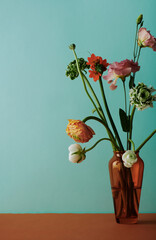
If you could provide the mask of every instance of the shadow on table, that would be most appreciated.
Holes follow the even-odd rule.
[[[141,224],[146,225],[156,225],[156,220],[139,220],[138,223],[139,225],[143,225]]]

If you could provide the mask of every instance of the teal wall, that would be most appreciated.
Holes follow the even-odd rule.
[[[66,65],[73,60],[73,54],[68,48],[69,44],[74,42],[77,46],[77,55],[87,58],[90,52],[108,59],[109,62],[120,61],[127,58],[131,59],[134,39],[136,18],[140,13],[144,14],[145,25],[156,37],[156,29],[155,25],[156,19],[155,10],[156,4],[155,0],[124,0],[96,0],[65,0],[0,0],[0,209],[0,213],[51,212],[96,212],[100,213],[107,212],[113,212],[113,206],[108,173],[108,162],[112,155],[110,143],[101,143],[93,151],[88,153],[85,161],[79,165],[68,162],[68,146],[74,142],[65,133],[68,118],[81,119],[91,114],[92,107],[84,91],[81,80],[70,81],[65,75]],[[156,212],[155,172],[156,166],[156,135],[144,148],[140,153],[145,163],[145,169],[141,201],[140,212]],[[135,113],[134,139],[137,146],[156,128],[156,110],[155,108]],[[156,87],[156,53],[149,49],[143,49],[140,60],[141,69],[137,76],[137,80]],[[108,84],[104,82],[110,109],[113,113],[115,121],[119,129],[118,106],[123,107],[123,91],[118,80],[118,89],[113,92],[109,90]],[[83,145],[89,147],[100,138],[106,136],[105,131],[100,125],[90,121],[90,125],[97,134],[89,143]],[[98,84],[92,81],[94,87],[98,90]]]

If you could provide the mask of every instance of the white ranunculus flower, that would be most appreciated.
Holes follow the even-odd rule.
[[[122,156],[122,159],[124,163],[124,166],[128,168],[131,168],[133,164],[137,162],[137,157],[134,151],[130,150],[126,151]]]
[[[69,151],[69,161],[73,162],[74,163],[79,163],[83,161],[86,157],[84,152],[82,148],[79,144],[73,144],[71,145],[70,145],[68,149]]]

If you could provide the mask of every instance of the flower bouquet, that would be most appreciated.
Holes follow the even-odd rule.
[[[139,156],[139,152],[145,144],[156,132],[155,130],[143,141],[141,145],[136,148],[134,142],[132,135],[133,125],[133,120],[136,110],[142,111],[149,107],[153,107],[153,101],[156,101],[156,93],[154,96],[153,92],[156,91],[152,86],[148,86],[144,83],[136,83],[136,73],[140,70],[139,61],[141,50],[147,47],[151,48],[156,52],[156,39],[143,26],[143,16],[142,14],[137,18],[136,25],[136,31],[134,45],[133,56],[133,60],[126,59],[120,62],[108,63],[106,59],[102,59],[102,57],[91,54],[86,62],[83,58],[78,58],[75,51],[75,44],[71,44],[69,48],[73,51],[75,58],[67,67],[66,74],[72,80],[80,76],[86,93],[93,105],[94,109],[91,116],[86,117],[82,121],[70,119],[66,131],[69,136],[76,142],[69,147],[69,161],[75,163],[79,163],[85,160],[87,152],[93,149],[96,145],[102,141],[109,141],[115,154],[109,162],[109,169],[116,221],[119,223],[136,223],[138,218],[138,213],[143,175],[144,164],[142,160]],[[126,134],[127,139],[126,144],[124,144],[117,129],[108,105],[106,97],[104,85],[108,83],[110,86],[110,90],[114,91],[117,87],[117,81],[121,80],[124,93],[124,109],[119,108],[119,117],[122,129]],[[87,149],[82,147],[77,143],[86,143],[92,138],[95,133],[93,129],[85,123],[90,120],[98,121],[106,130],[107,136],[99,140],[91,147]],[[102,97],[103,103],[100,103],[99,99],[87,77],[87,72],[89,72],[89,77],[94,81],[99,83],[100,90]],[[129,92],[129,103],[127,99],[127,89]],[[107,74],[103,74],[108,70]]]

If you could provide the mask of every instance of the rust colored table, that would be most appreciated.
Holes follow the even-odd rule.
[[[115,222],[113,214],[0,214],[0,240],[114,240],[125,240],[145,240],[152,240],[156,239],[156,214],[140,214],[139,223],[132,225],[122,225]]]

